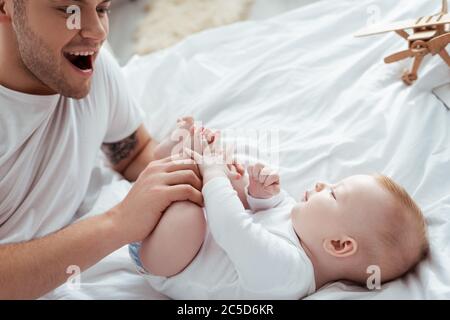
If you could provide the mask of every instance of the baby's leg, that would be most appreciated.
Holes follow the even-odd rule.
[[[174,276],[184,270],[192,261],[199,251],[203,243],[206,231],[206,222],[202,208],[190,202],[177,202],[171,205],[166,211],[152,233],[143,241],[140,251],[140,255],[141,261],[145,269],[154,275],[166,277]]]
[[[140,258],[144,268],[154,275],[166,277],[174,276],[184,270],[191,262],[195,257],[202,246],[206,231],[206,221],[204,216],[203,209],[189,201],[173,203],[167,210],[152,233],[143,241],[140,251]],[[248,207],[245,192],[245,187],[248,183],[248,179],[245,176],[240,179],[231,179],[232,186],[237,192],[246,209]]]

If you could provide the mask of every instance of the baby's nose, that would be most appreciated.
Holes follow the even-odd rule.
[[[321,182],[317,182],[319,183],[316,183],[315,190],[316,192],[320,192],[324,189],[326,188],[326,184]]]

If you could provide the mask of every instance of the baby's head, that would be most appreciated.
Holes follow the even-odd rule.
[[[292,222],[295,230],[306,250],[313,260],[314,266],[318,267],[327,280],[350,280],[364,285],[368,277],[367,268],[372,265],[379,266],[381,273],[381,282],[390,281],[403,275],[421,261],[428,251],[428,243],[424,218],[420,209],[404,189],[389,178],[381,175],[369,176],[361,175],[347,178],[336,184],[317,183],[314,190],[305,192],[301,200],[292,211]]]

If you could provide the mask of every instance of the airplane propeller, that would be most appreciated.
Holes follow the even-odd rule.
[[[414,53],[409,49],[407,50],[393,54],[385,58],[385,63],[390,64],[388,63],[393,63],[398,61],[413,57],[414,55]]]
[[[448,33],[437,37],[433,39],[426,42],[421,40],[415,41],[412,45],[410,49],[393,54],[385,58],[385,63],[392,63],[409,58],[413,57],[424,56],[431,53],[433,55],[437,54],[441,54],[441,53],[450,42],[450,33]]]
[[[436,54],[437,54],[447,46],[450,42],[450,33],[448,33],[437,37],[429,41],[428,42],[427,44],[430,51],[433,55]]]

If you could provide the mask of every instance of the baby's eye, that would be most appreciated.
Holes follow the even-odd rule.
[[[328,189],[330,190],[330,193],[335,200],[337,200],[336,197],[336,196],[333,189],[332,188]]]

